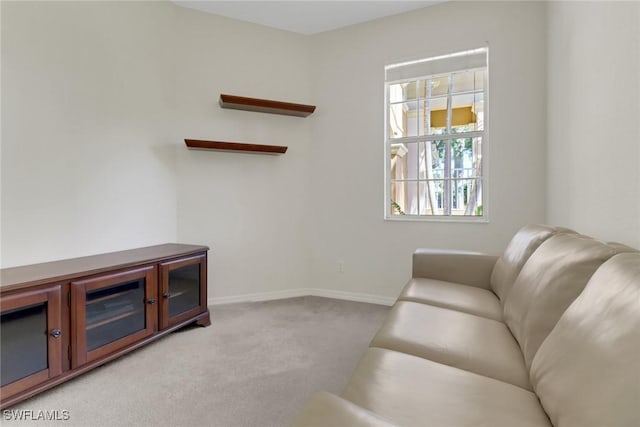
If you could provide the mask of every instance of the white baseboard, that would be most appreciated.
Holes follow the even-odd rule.
[[[308,295],[330,298],[352,301],[362,302],[382,305],[391,306],[396,302],[396,297],[385,297],[377,295],[332,290],[322,289],[310,289],[311,293]]]
[[[208,298],[208,305],[214,305],[243,302],[251,302],[264,301],[297,297],[309,295],[308,289],[292,289],[290,290],[276,291],[260,293],[245,294],[234,296]]]
[[[390,306],[395,303],[396,298],[379,296],[379,295],[366,294],[324,289],[310,288],[300,288],[296,289],[239,295],[235,296],[208,298],[208,305],[216,305],[243,302],[252,302],[273,300],[306,296],[314,296],[369,303]]]

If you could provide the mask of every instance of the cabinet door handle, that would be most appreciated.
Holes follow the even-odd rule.
[[[61,336],[62,333],[60,329],[53,329],[50,334],[53,338],[57,338]]]
[[[156,303],[156,299],[150,298],[152,299],[148,299],[148,301],[147,301],[149,305],[152,305]]]

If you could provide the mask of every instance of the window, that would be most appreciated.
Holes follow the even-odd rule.
[[[385,66],[386,115],[385,134],[386,147],[385,202],[385,219],[486,219],[486,173],[483,153],[486,149],[487,73],[487,47],[423,60]]]

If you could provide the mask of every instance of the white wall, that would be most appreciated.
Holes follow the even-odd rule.
[[[210,245],[210,297],[217,298],[309,286],[309,124],[308,119],[221,109],[217,103],[220,92],[310,104],[308,39],[299,35],[180,8],[168,2],[74,2],[2,3],[2,203],[2,267],[91,254],[171,241]],[[184,137],[289,146],[283,157],[186,150]]]
[[[2,206],[2,196],[1,198],[2,190],[2,172],[2,150],[1,119],[0,122],[0,269],[3,265],[2,248],[2,215],[3,211]],[[2,7],[0,7],[0,26],[2,22]],[[0,119],[2,116],[2,102],[0,102]],[[0,31],[0,47],[2,44],[2,31]],[[0,99],[2,99],[2,86],[0,83]],[[0,65],[0,81],[2,80],[2,68]],[[1,52],[0,54],[0,63],[1,65]]]
[[[171,5],[163,3],[105,2],[6,2],[2,1],[2,243],[2,263],[4,267],[160,243],[176,240],[175,163],[170,147],[173,143],[170,121],[176,87],[171,84],[172,52],[169,48],[171,37]]]
[[[178,236],[181,241],[202,243],[210,246],[210,296],[220,302],[234,296],[308,287],[310,273],[309,258],[309,124],[313,116],[305,118],[223,109],[216,104],[221,93],[310,104],[308,39],[304,36],[176,7],[177,44],[176,49],[178,109],[174,123],[180,138],[206,139],[288,146],[288,151],[280,156],[198,151],[186,150],[182,141],[176,148],[178,167]]]
[[[528,222],[547,222],[569,226],[597,236],[640,246],[638,87],[638,47],[639,4],[617,5],[527,2],[449,2],[423,10],[308,37],[209,15],[162,2],[2,2],[2,187],[1,250],[3,267],[172,241],[210,245],[210,296],[222,301],[241,295],[312,288],[394,297],[410,273],[411,251],[420,246],[462,248],[499,253],[517,228]],[[490,49],[489,224],[470,224],[383,221],[383,69],[386,64],[480,46],[488,42]],[[216,104],[220,92],[316,104],[317,112],[305,119],[222,109]],[[290,149],[282,157],[186,150],[184,137],[285,145]],[[599,189],[600,204],[587,204],[589,189]],[[584,166],[597,159],[597,173]],[[617,123],[603,131],[597,123]]]
[[[548,93],[548,179],[547,218],[549,222],[562,224],[605,240],[615,240],[640,248],[640,2],[550,2],[548,13],[549,30]]]
[[[450,2],[425,9],[318,35],[312,38],[312,71],[313,97],[320,106],[312,122],[311,172],[312,180],[312,263],[314,286],[394,297],[410,275],[411,253],[419,246],[469,249],[500,253],[514,232],[525,223],[545,221],[545,25],[545,3],[497,2]],[[488,188],[490,224],[384,221],[383,174],[384,163],[383,104],[384,65],[484,46],[488,42],[490,50],[490,95]]]

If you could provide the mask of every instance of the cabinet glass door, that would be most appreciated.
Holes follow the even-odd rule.
[[[169,317],[173,317],[194,308],[199,307],[200,303],[199,293],[200,285],[200,268],[199,264],[194,264],[175,269],[169,272],[168,287],[169,295],[167,296],[168,300],[168,307]]]
[[[145,279],[140,279],[86,292],[86,319],[87,351],[91,351],[134,333],[145,329]]]
[[[73,367],[98,358],[152,334],[156,328],[156,311],[154,306],[156,299],[154,286],[155,270],[152,266],[81,281],[72,282],[72,296],[74,303],[73,313],[75,317],[74,340],[75,346]]]
[[[206,310],[206,255],[201,255],[193,257],[167,262],[160,265],[161,285],[162,295],[160,309],[161,316],[160,323],[161,329],[171,326]]]
[[[45,381],[61,373],[62,369],[61,353],[62,341],[60,302],[60,286],[14,294],[2,298],[2,311],[0,315],[0,365],[1,397],[4,398]]]

